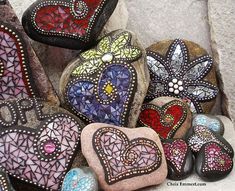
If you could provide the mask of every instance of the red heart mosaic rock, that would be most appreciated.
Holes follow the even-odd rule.
[[[223,147],[221,147],[218,143],[214,142],[210,142],[210,143],[205,144],[199,153],[196,163],[196,171],[200,177],[206,180],[211,181],[216,181],[222,179],[228,175],[232,170],[233,166],[233,161],[230,155],[225,151]]]
[[[107,21],[116,7],[118,0],[50,0],[38,0],[36,3],[32,4],[30,8],[25,12],[22,21],[24,27],[29,36],[35,40],[46,43],[47,44],[64,47],[64,48],[81,49],[87,48],[89,45],[93,44],[96,39]]]
[[[183,102],[176,100],[175,100],[168,103],[161,107],[151,104],[144,104],[141,110],[141,112],[139,118],[139,123],[142,125],[147,126],[153,129],[159,134],[161,138],[166,139],[174,138],[173,137],[176,131],[179,129],[186,119],[187,115],[187,106]]]
[[[187,177],[192,173],[193,167],[193,157],[191,152],[187,145],[187,143],[182,139],[175,139],[177,140],[172,139],[171,140],[167,140],[162,143],[163,145],[164,152],[167,160],[168,168],[168,178],[171,179],[175,180],[179,180],[183,179]]]

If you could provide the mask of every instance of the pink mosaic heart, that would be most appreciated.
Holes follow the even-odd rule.
[[[3,100],[15,98],[19,98],[34,97],[36,91],[34,87],[33,82],[30,76],[31,74],[29,66],[27,51],[25,48],[24,40],[14,27],[0,22],[0,100]]]
[[[3,130],[0,135],[0,168],[7,172],[9,174],[17,178],[37,185],[51,191],[59,190],[65,175],[75,154],[76,149],[80,141],[81,127],[70,115],[64,114],[55,114],[36,129],[21,127],[14,128]]]
[[[105,177],[108,184],[113,184],[121,180],[150,173],[158,169],[161,164],[162,159],[162,154],[155,142],[151,140],[144,138],[138,138],[130,140],[124,132],[115,128],[109,127],[98,129],[93,136],[93,145],[94,149],[97,154],[104,169],[105,173]]]

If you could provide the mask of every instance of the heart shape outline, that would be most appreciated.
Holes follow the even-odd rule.
[[[123,63],[116,61],[115,62],[103,64],[99,71],[87,77],[83,76],[75,78],[67,84],[65,91],[66,92],[65,99],[66,103],[69,103],[69,106],[72,110],[75,113],[83,119],[90,123],[95,122],[102,122],[122,126],[128,125],[128,114],[131,108],[131,104],[134,98],[135,92],[137,88],[137,74],[135,68],[130,64],[125,62]],[[85,114],[78,109],[71,103],[70,99],[76,99],[80,96],[72,94],[72,97],[70,94],[70,90],[78,83],[84,81],[92,83],[94,88],[89,94],[93,95],[90,99],[95,98],[95,102],[92,100],[87,99],[91,104],[92,105],[96,103],[99,104],[107,110],[108,104],[117,103],[123,101],[122,108],[124,109],[120,113],[120,119],[118,120],[110,117],[106,120],[100,113],[102,112],[107,115],[107,112],[100,109],[96,109],[97,115],[94,114],[87,110],[90,115],[90,117]],[[122,96],[122,92],[119,92],[117,86],[113,84],[114,88],[114,92],[112,95],[102,99],[100,95],[105,93],[103,92],[101,87],[99,87],[102,78],[105,72],[110,68],[115,67],[115,66],[122,67],[117,72],[122,76],[121,71],[128,71],[130,77],[128,87],[125,91],[127,95]],[[98,113],[101,117],[97,119],[93,119],[94,117],[98,117]],[[80,105],[82,102],[74,100]],[[104,87],[107,85],[102,82]],[[124,97],[124,101],[120,99]],[[86,100],[82,99],[83,103]],[[124,80],[123,83],[127,83]],[[77,86],[81,88],[81,85]],[[113,77],[116,78],[118,75]],[[81,96],[83,98],[86,96]],[[126,87],[122,88],[125,89]],[[110,81],[112,80],[107,80]]]
[[[144,104],[141,109],[141,112],[139,116],[139,122],[141,125],[149,127],[155,130],[159,135],[162,139],[168,139],[173,138],[173,137],[176,132],[181,126],[185,121],[187,117],[188,113],[187,111],[187,107],[185,103],[178,100],[174,100],[168,103],[167,103],[161,107],[151,104]],[[147,122],[146,121],[147,118],[152,121],[153,119],[148,115],[146,116],[144,112],[146,111],[149,110],[153,112],[158,115],[158,118],[155,116],[156,121],[161,125],[159,128],[159,126],[155,128]],[[172,113],[168,113],[167,115],[164,115],[168,112],[169,108],[175,107],[173,106],[177,106],[181,108],[182,108],[181,115],[181,117],[175,122],[174,114],[173,116]],[[174,118],[171,118],[171,124],[167,124],[164,126],[164,116],[165,116],[169,115]],[[169,129],[165,129],[161,128],[164,127],[168,128]],[[164,130],[164,131],[163,133],[162,130]]]
[[[93,148],[97,155],[104,170],[105,178],[106,182],[111,185],[120,181],[134,177],[143,175],[148,174],[156,170],[161,166],[162,160],[162,154],[159,148],[156,143],[149,139],[145,138],[137,138],[130,140],[125,133],[118,129],[111,127],[103,127],[94,132],[92,140]],[[117,168],[113,167],[121,173],[116,172],[116,175],[113,175],[114,171],[112,170],[112,166],[110,162],[108,162],[112,160],[112,157],[109,161],[107,158],[109,153],[104,151],[104,149],[102,146],[101,139],[106,142],[104,145],[106,148],[108,140],[106,136],[111,136],[110,140],[116,147],[114,149],[115,153],[111,153],[111,158],[114,154],[113,158],[116,162],[118,160],[121,164],[123,168],[127,168],[123,171]],[[139,150],[134,151],[134,148],[139,148],[137,147],[141,147],[144,151],[145,155],[147,152],[146,160],[151,158],[150,164],[146,165],[148,162],[141,159],[141,151]],[[136,167],[137,163],[136,162],[138,159],[143,161],[145,164],[140,166]],[[115,145],[114,139],[116,139],[119,145]],[[123,145],[121,145],[121,141],[123,141]],[[143,149],[145,145],[146,147]],[[142,166],[139,168],[137,167]],[[139,157],[138,155],[139,152]]]
[[[26,47],[25,41],[21,35],[15,27],[9,24],[3,23],[5,22],[0,22],[0,33],[5,36],[7,35],[8,40],[2,39],[0,46],[1,53],[0,58],[0,78],[1,86],[5,85],[7,90],[13,92],[5,98],[1,92],[1,100],[16,98],[31,97],[37,97],[38,93],[31,74],[32,74],[31,69],[29,65],[28,53]],[[17,90],[22,92],[20,96],[15,95],[17,88],[23,88],[24,86],[24,90]],[[7,53],[3,54],[4,52],[3,47],[7,48]],[[13,84],[10,86],[6,86],[7,83]],[[23,75],[19,77],[19,71]],[[17,67],[16,63],[20,63]],[[17,55],[14,59],[15,53]],[[22,82],[18,81],[22,79]],[[12,89],[12,85],[15,87]],[[9,40],[9,42],[6,41]],[[21,84],[21,86],[18,85]],[[20,71],[19,69],[20,66]]]
[[[28,128],[21,126],[17,126],[3,130],[0,134],[0,155],[1,160],[0,167],[6,172],[12,176],[43,188],[44,189],[52,191],[58,190],[61,186],[64,177],[67,171],[70,167],[79,145],[81,132],[81,126],[71,115],[62,113],[52,114],[52,117],[42,122],[36,129]],[[53,142],[55,148],[54,153],[46,153],[44,147],[48,140]],[[24,147],[25,153],[20,149],[17,157],[11,158],[10,154],[14,155],[16,150]],[[19,161],[23,161],[18,163],[14,163],[15,158]],[[39,171],[41,166],[41,179],[39,176]],[[6,151],[10,155],[6,159]],[[18,140],[14,140],[18,137],[22,137]],[[5,142],[2,138],[5,136]],[[16,137],[13,141],[12,137]],[[30,144],[31,148],[27,148]],[[32,156],[31,160],[28,156]],[[9,165],[11,161],[13,165]],[[33,176],[32,172],[36,173]],[[64,132],[64,138],[62,135]],[[6,146],[9,149],[5,149]],[[31,179],[28,177],[31,176]]]

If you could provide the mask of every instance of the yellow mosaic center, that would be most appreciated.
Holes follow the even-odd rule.
[[[113,91],[113,86],[109,84],[107,84],[107,87],[106,85],[105,90],[107,94],[111,94]]]

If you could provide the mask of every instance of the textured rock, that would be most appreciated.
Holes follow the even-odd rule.
[[[151,129],[145,127],[137,129],[122,128],[106,124],[95,123],[87,126],[82,132],[81,139],[82,147],[82,151],[87,160],[88,163],[98,176],[99,182],[102,188],[107,191],[127,191],[134,190],[152,185],[157,185],[163,182],[167,175],[167,168],[163,149],[158,135]],[[141,167],[139,163],[139,162],[141,162]]]
[[[153,129],[158,133],[160,137],[164,139],[179,138],[183,138],[189,128],[191,128],[192,115],[187,104],[181,100],[176,98],[168,97],[160,97],[153,100],[149,103],[142,106],[141,112],[139,118],[139,123],[144,126],[148,126]]]
[[[16,16],[13,10],[7,1],[7,5],[0,5],[0,18],[1,18],[7,23],[12,25],[21,33],[23,38],[25,42],[25,46],[27,50],[28,54],[29,63],[32,73],[32,77],[39,92],[40,97],[42,97],[46,99],[51,102],[58,103],[58,99],[54,92],[54,91],[51,84],[46,75],[38,59],[29,42],[29,40]]]
[[[207,181],[217,181],[223,179],[232,171],[233,167],[233,159],[226,151],[222,146],[214,142],[211,142],[204,145],[203,146],[198,154],[197,158],[196,159],[195,168],[198,175],[203,179]]]
[[[0,155],[1,161],[0,168],[17,178],[37,185],[42,188],[47,188],[53,191],[59,190],[65,174],[72,164],[78,167],[84,163],[79,155],[80,137],[81,131],[84,126],[80,121],[80,120],[65,110],[54,105],[48,102],[44,102],[34,99],[25,99],[15,100],[0,103],[1,114],[0,121],[0,128],[1,132],[0,137]],[[25,183],[22,188],[17,180],[14,188],[25,190],[31,189]],[[23,164],[22,160],[26,161]]]
[[[144,100],[147,90],[149,82],[149,75],[146,62],[145,51],[134,34],[127,31],[119,30],[113,32],[102,38],[98,45],[92,49],[81,53],[79,57],[69,64],[67,68],[64,71],[60,81],[60,88],[64,103],[67,106],[82,118],[89,122],[101,122],[113,124],[120,126],[135,127],[137,121],[141,106]]]
[[[192,113],[208,113],[211,111],[215,104],[218,93],[216,74],[216,68],[213,62],[213,60],[203,48],[199,45],[186,40],[177,39],[173,41],[163,41],[153,44],[147,48],[147,61],[150,72],[150,85],[146,99],[150,100],[157,97],[166,96],[177,97],[183,99],[188,100]]]
[[[62,191],[98,191],[98,183],[97,178],[93,170],[88,167],[83,167],[79,168],[75,168],[70,170],[66,175],[64,179],[62,187]]]
[[[235,40],[235,13],[234,15],[235,9],[235,1],[231,0],[226,0],[226,2],[222,3],[218,0],[208,0],[208,11],[210,27],[211,39],[211,44],[215,62],[218,66],[220,74],[220,82],[221,90],[223,90],[222,109],[225,115],[229,115],[229,111],[230,112],[232,119],[235,120],[235,97],[234,99],[235,92],[234,85],[235,77],[234,73],[235,67],[234,69],[235,57],[235,46],[234,48]]]

